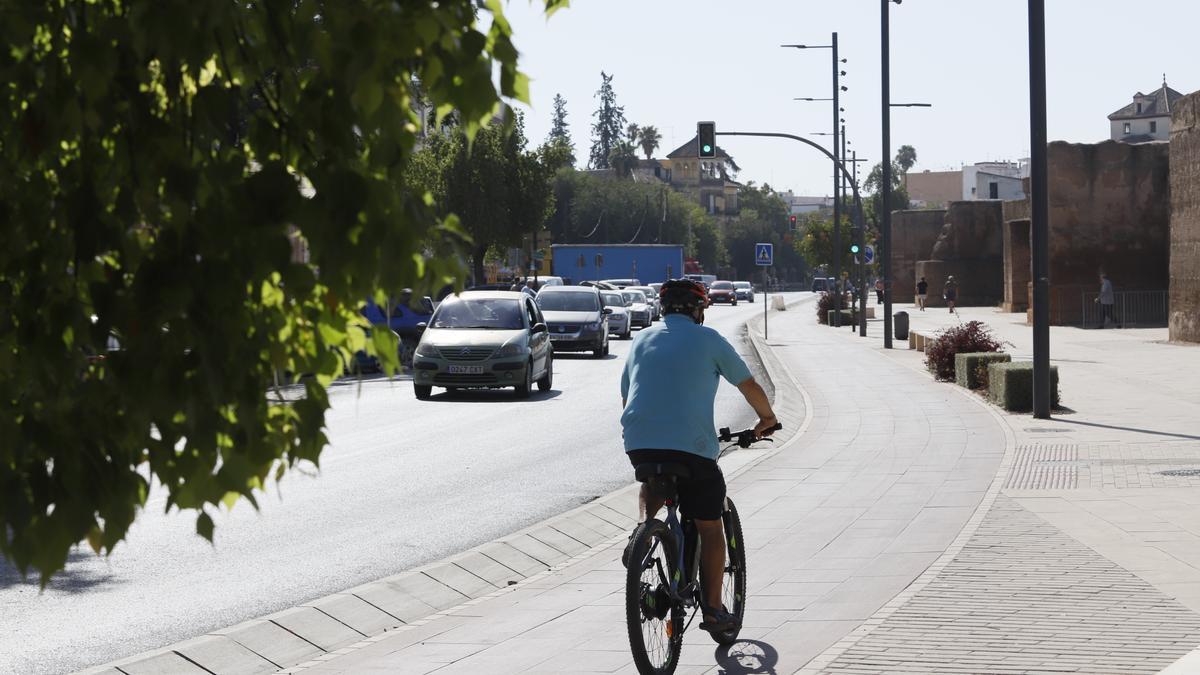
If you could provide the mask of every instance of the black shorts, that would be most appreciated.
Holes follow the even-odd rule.
[[[690,478],[680,478],[677,482],[679,505],[684,515],[697,520],[719,520],[723,513],[726,494],[726,486],[723,474],[717,462],[689,452],[670,450],[643,449],[630,451],[627,454],[632,465],[636,468],[639,464],[668,462],[683,464],[689,467],[692,474]]]

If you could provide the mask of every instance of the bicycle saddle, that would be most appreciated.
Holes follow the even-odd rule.
[[[681,463],[667,462],[640,463],[635,470],[636,481],[645,482],[658,477],[674,476],[675,477],[687,478],[691,477],[691,469],[686,465]]]

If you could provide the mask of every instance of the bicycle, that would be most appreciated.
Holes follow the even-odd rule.
[[[664,520],[650,519],[638,526],[631,537],[626,577],[626,618],[631,648],[639,674],[672,675],[678,664],[684,633],[703,604],[704,595],[699,570],[699,535],[690,518],[677,516],[676,479],[689,476],[688,466],[681,464],[665,462],[639,465],[635,475],[639,482],[652,481],[654,491],[665,498],[666,516]],[[728,611],[737,617],[736,627],[709,633],[718,644],[727,645],[737,640],[745,611],[746,559],[740,519],[733,501],[726,497],[722,519],[727,551],[722,590],[722,601]],[[752,428],[734,433],[723,427],[717,436],[721,443],[734,442],[738,447],[747,448],[757,441],[774,439],[758,436]],[[685,626],[684,618],[690,608],[692,613]],[[782,424],[776,424],[770,431],[782,430]]]

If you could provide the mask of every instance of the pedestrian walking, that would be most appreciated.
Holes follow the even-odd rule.
[[[925,310],[928,287],[928,284],[925,278],[921,277],[917,285],[917,304],[921,312]]]
[[[955,305],[957,298],[958,284],[953,275],[947,277],[943,290],[943,297],[947,304],[950,313],[956,313],[955,309]]]
[[[874,286],[877,298],[877,304],[884,304],[884,283],[881,278],[877,279]]]
[[[1106,327],[1109,321],[1116,324],[1117,328],[1121,328],[1121,324],[1117,323],[1114,315],[1115,295],[1112,282],[1105,273],[1100,273],[1101,285],[1099,295],[1095,301],[1100,305],[1101,313],[1101,320],[1098,328],[1102,329]]]

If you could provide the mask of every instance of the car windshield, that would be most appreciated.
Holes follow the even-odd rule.
[[[480,298],[478,299],[448,299],[440,305],[437,312],[432,318],[431,327],[438,329],[475,329],[518,330],[523,328],[522,309],[521,305],[516,299]]]
[[[734,285],[730,282],[724,281],[719,281],[713,283],[711,287],[714,289],[720,289],[725,290],[732,289]]]
[[[622,296],[629,302],[634,303],[645,303],[646,301],[645,295],[640,291],[635,291],[627,290],[622,292]]]
[[[750,282],[740,281],[733,284],[735,288],[751,288]]]
[[[581,291],[577,292],[568,291],[562,292],[541,293],[537,297],[537,303],[543,311],[566,311],[585,312],[599,310],[597,293],[585,292]]]
[[[625,307],[625,302],[621,294],[613,293],[605,293],[602,297],[605,306],[616,307]]]
[[[631,290],[642,292],[645,297],[649,298],[656,293],[650,287],[639,286],[628,289]]]

